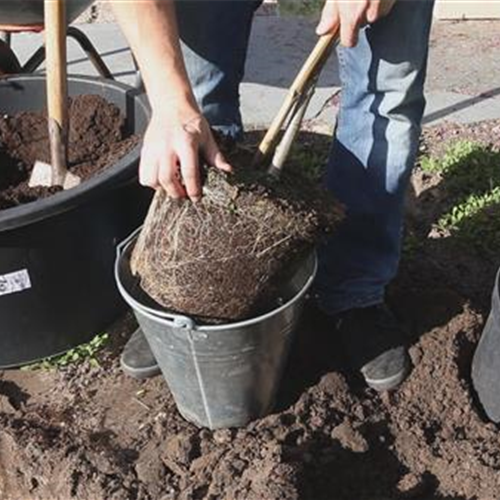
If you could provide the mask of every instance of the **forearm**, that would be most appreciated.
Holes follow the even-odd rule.
[[[200,152],[207,164],[224,171],[231,172],[231,166],[226,162],[213,137],[208,122],[201,114],[188,79],[181,51],[173,0],[108,0],[112,5],[117,18],[139,64],[153,112],[152,117],[145,133],[139,170],[139,179],[142,184],[154,188],[163,188],[171,198],[190,197],[194,202],[201,198],[201,187],[199,167]]]
[[[199,111],[187,75],[181,51],[175,13],[175,8],[172,0],[143,0],[139,1],[131,0],[110,0],[118,21],[130,45],[138,63],[154,113],[170,114],[175,113],[187,114],[187,117],[174,117],[180,119],[189,119],[189,114]]]

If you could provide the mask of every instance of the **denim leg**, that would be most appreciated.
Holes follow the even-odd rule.
[[[180,34],[185,62],[195,95],[203,113],[213,127],[235,138],[241,136],[243,130],[240,106],[239,86],[243,78],[245,62],[253,15],[262,0],[176,0],[176,8]]]
[[[320,266],[317,281],[319,304],[326,313],[333,314],[352,308],[370,306],[384,301],[384,288],[395,276],[399,262],[405,196],[412,167],[416,157],[425,101],[423,91],[426,69],[433,0],[397,0],[394,9],[387,17],[364,29],[357,47],[352,49],[340,49],[338,54],[343,87],[336,133],[329,159],[327,173],[327,186],[346,207],[346,218],[336,234],[320,250]]]

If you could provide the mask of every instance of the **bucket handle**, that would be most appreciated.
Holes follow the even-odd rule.
[[[133,297],[129,299],[135,303],[139,310],[147,311],[149,313],[155,316],[171,322],[174,327],[192,331],[196,330],[196,323],[189,317],[151,308],[143,304],[139,304]],[[143,226],[141,225],[136,229],[125,239],[117,245],[116,249],[117,263],[121,261],[124,253],[126,249],[139,234]]]
[[[117,244],[116,249],[116,258],[119,259],[121,258],[127,246],[138,236],[141,231],[143,227],[143,225],[142,225],[137,228],[127,237],[122,241]]]

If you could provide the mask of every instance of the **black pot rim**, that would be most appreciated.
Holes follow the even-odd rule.
[[[130,176],[138,167],[141,148],[141,143],[122,158],[114,165],[73,189],[59,192],[46,198],[8,209],[0,210],[0,231],[11,230],[41,221],[53,216],[61,214],[83,203],[99,193],[121,185],[130,181]],[[67,77],[70,82],[79,81],[89,83],[95,83],[108,88],[112,87],[121,91],[126,94],[130,93],[149,116],[150,110],[146,96],[130,86],[112,80],[82,75],[71,75]],[[14,76],[2,79],[0,85],[11,82],[39,81],[45,86],[45,77],[38,75],[23,75],[21,76]]]

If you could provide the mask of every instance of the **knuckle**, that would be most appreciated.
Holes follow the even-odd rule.
[[[172,179],[168,176],[161,173],[160,174],[158,177],[159,182],[161,185],[165,187],[170,186],[174,184]]]
[[[198,182],[197,177],[193,175],[190,176],[184,175],[183,178],[185,184],[188,189],[191,188],[192,190],[193,186],[197,186]]]
[[[359,23],[360,23],[364,16],[364,13],[360,12],[354,16],[347,18],[344,24],[350,31],[354,30]]]
[[[196,180],[198,176],[198,165],[196,161],[195,157],[188,157],[182,162],[181,167],[181,171],[183,179],[187,182]]]
[[[175,176],[175,174],[174,170],[171,166],[165,165],[164,165],[160,167],[158,175],[160,181],[165,182],[172,182]]]
[[[177,187],[173,182],[169,181],[167,182],[162,182],[162,186],[164,190],[165,190],[169,197],[176,199],[180,197],[180,194]]]
[[[183,172],[182,177],[185,183],[188,184],[197,184],[198,180],[198,174],[197,176],[195,169],[191,170]]]

